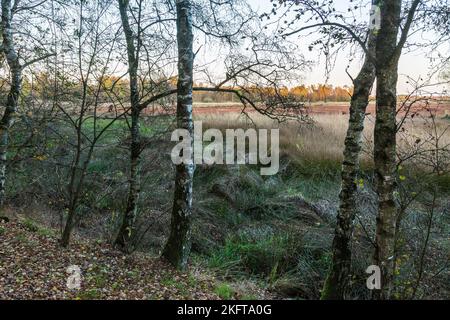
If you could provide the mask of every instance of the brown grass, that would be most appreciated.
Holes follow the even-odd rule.
[[[313,123],[295,122],[283,123],[279,124],[268,118],[258,114],[251,114],[252,121],[238,113],[226,113],[222,114],[203,114],[195,116],[195,120],[202,120],[204,128],[215,128],[219,129],[236,128],[246,128],[254,126],[261,128],[280,128],[280,150],[282,155],[289,155],[291,159],[312,161],[341,162],[343,157],[343,149],[348,123],[348,115],[338,114],[318,114],[312,115]],[[447,119],[436,118],[436,125],[433,129],[431,118],[423,116],[406,120],[404,126],[405,130],[398,134],[398,151],[403,154],[413,152],[416,147],[415,142],[420,139],[424,149],[431,149],[436,141],[430,135],[436,134],[441,136],[440,147],[450,148],[450,123]],[[374,116],[370,115],[366,118],[363,136],[363,150],[362,161],[366,164],[372,163],[373,133],[375,120]]]

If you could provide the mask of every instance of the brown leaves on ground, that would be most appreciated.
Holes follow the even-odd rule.
[[[0,299],[218,299],[215,294],[213,281],[187,273],[178,272],[165,262],[157,258],[142,254],[135,254],[128,256],[112,248],[109,244],[84,240],[80,241],[74,240],[69,248],[65,249],[60,247],[56,237],[48,231],[22,223],[11,222],[5,223],[0,221]],[[68,266],[77,265],[81,270],[81,289],[68,289],[67,282],[70,275],[67,271]]]

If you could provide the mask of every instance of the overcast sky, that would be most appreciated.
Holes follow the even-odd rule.
[[[430,53],[425,49],[420,49],[413,52],[404,52],[400,61],[399,70],[400,78],[398,88],[399,94],[406,93],[411,90],[411,85],[407,84],[407,76],[417,80],[421,77],[426,78],[429,71],[429,59]],[[322,83],[326,82],[324,59],[317,61],[319,53],[316,51],[311,53],[308,49],[309,42],[306,38],[302,40],[298,37],[294,35],[292,40],[294,40],[299,44],[301,52],[305,57],[316,61],[316,66],[312,69],[310,73],[304,75],[304,84],[310,84]],[[349,50],[342,50],[337,57],[336,65],[331,74],[329,80],[330,84],[342,86],[345,85],[351,85],[351,81],[345,71],[348,65]],[[248,0],[253,9],[257,10],[259,13],[268,12],[272,9],[272,4],[270,0]],[[356,61],[351,64],[349,71],[352,75],[356,75],[358,71],[361,61]],[[337,6],[337,10],[347,11],[349,0],[339,0]],[[362,20],[370,8],[362,8],[359,13]],[[442,49],[448,54],[449,45]],[[442,90],[442,86],[433,88],[436,90]],[[439,81],[436,77],[432,82]],[[425,36],[421,33],[420,37]]]

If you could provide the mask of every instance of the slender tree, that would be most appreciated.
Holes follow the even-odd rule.
[[[139,193],[139,161],[141,150],[139,120],[141,109],[139,105],[138,71],[139,63],[139,48],[136,50],[135,37],[129,22],[128,13],[129,0],[118,0],[119,8],[123,31],[125,35],[128,61],[128,68],[130,91],[131,113],[131,124],[130,131],[131,135],[130,160],[129,194],[128,195],[126,208],[123,216],[123,220],[116,238],[115,243],[123,249],[127,250],[131,237],[137,210],[137,204]]]
[[[318,28],[327,36],[336,39],[339,46],[345,45],[348,40],[343,40],[349,36],[351,41],[357,43],[364,51],[365,56],[363,64],[356,78],[352,79],[354,88],[351,98],[349,124],[345,140],[344,155],[341,172],[341,180],[340,203],[332,247],[332,259],[329,272],[322,291],[321,299],[344,299],[346,290],[348,286],[351,269],[351,246],[354,220],[356,212],[355,204],[357,193],[357,185],[355,181],[359,172],[362,143],[362,136],[368,103],[375,79],[375,56],[377,28],[376,21],[370,21],[368,30],[365,24],[364,31],[367,41],[357,33],[358,28],[341,16],[335,14],[335,9],[332,1],[312,4],[307,1],[286,1],[286,3],[294,3],[305,11],[310,13],[310,17],[303,17],[299,14],[296,19],[303,19],[307,21],[320,21],[310,25],[306,25],[294,31],[285,33],[285,37],[312,28]],[[328,40],[323,45],[323,51],[329,54],[336,41]],[[377,6],[380,0],[373,0],[373,6]],[[371,15],[371,20],[377,20],[376,15]],[[326,29],[332,27],[334,29]]]
[[[22,73],[23,67],[20,62],[18,54],[15,49],[11,23],[12,23],[11,0],[2,0],[2,19],[1,23],[2,31],[3,43],[1,48],[5,55],[10,69],[11,79],[10,91],[8,95],[4,113],[2,118],[0,121],[0,206],[3,206],[5,198],[6,166],[9,135],[9,130],[13,123],[14,116],[17,111],[22,82]]]
[[[367,107],[372,89],[375,79],[375,63],[374,59],[375,55],[376,30],[374,27],[369,33],[367,46],[368,50],[362,67],[358,75],[353,81],[354,89],[353,94],[351,99],[349,125],[345,139],[344,156],[341,173],[341,179],[340,204],[339,208],[332,247],[332,259],[330,269],[322,291],[321,299],[344,299],[346,290],[349,283],[349,277],[351,270],[351,243],[353,232],[353,225],[356,212],[355,204],[357,193],[357,185],[355,181],[359,172],[360,162],[360,157],[362,146],[362,136]]]
[[[77,62],[74,66],[75,81],[79,84],[79,93],[80,99],[76,98],[72,102],[73,113],[69,111],[62,105],[57,103],[58,108],[61,113],[66,124],[63,128],[67,129],[67,125],[73,130],[75,135],[73,143],[69,143],[73,148],[73,156],[70,160],[67,182],[66,207],[67,216],[61,236],[60,242],[63,247],[69,247],[72,231],[81,218],[81,205],[85,189],[89,166],[94,155],[99,141],[105,133],[116,121],[124,116],[127,110],[117,114],[103,126],[99,126],[100,116],[99,111],[101,96],[105,89],[103,85],[107,70],[106,66],[112,62],[112,53],[115,49],[116,38],[110,38],[111,25],[106,23],[105,15],[109,12],[111,0],[102,2],[92,2],[80,1],[73,8],[78,21],[77,31],[75,40],[77,49],[73,61]],[[92,46],[88,51],[84,48],[86,42],[90,42]],[[92,130],[87,126],[88,121],[92,121]]]
[[[186,268],[187,262],[191,247],[191,225],[194,169],[193,153],[191,153],[191,160],[187,163],[182,163],[176,166],[175,189],[171,220],[171,226],[170,235],[163,251],[162,255],[175,266],[182,270]],[[193,62],[194,58],[193,45],[192,14],[192,5],[190,0],[177,0],[176,4],[177,22],[178,63],[177,106],[177,124],[179,128],[188,130],[193,142],[192,94],[193,82]]]
[[[9,133],[10,129],[13,124],[19,105],[19,101],[22,85],[22,73],[25,68],[35,63],[54,55],[53,53],[48,53],[24,62],[21,61],[18,50],[16,49],[13,31],[13,17],[18,8],[19,1],[1,0],[1,27],[2,43],[0,50],[6,58],[10,73],[10,87],[3,115],[0,121],[0,207],[2,207],[5,201],[5,194],[6,172],[8,147],[10,138]],[[20,9],[26,12],[26,7]]]
[[[397,123],[396,125],[397,99],[398,65],[402,50],[406,42],[415,13],[421,1],[414,0],[409,11],[398,42],[398,34],[401,26],[402,0],[384,0],[380,2],[381,19],[380,29],[378,33],[376,47],[376,69],[377,83],[376,120],[374,132],[374,153],[376,188],[378,199],[378,210],[376,232],[374,262],[381,270],[381,290],[374,290],[374,298],[384,299],[389,297],[391,280],[393,273],[393,261],[396,218],[398,214],[396,196],[397,175],[396,142]]]
[[[129,141],[128,182],[128,193],[124,212],[114,242],[124,252],[132,252],[136,247],[136,243],[142,235],[137,235],[140,231],[135,224],[138,214],[140,198],[141,154],[149,144],[151,137],[142,135],[140,131],[140,123],[143,117],[142,111],[152,103],[161,103],[167,90],[171,91],[170,78],[165,72],[171,72],[167,66],[175,63],[176,57],[172,50],[175,46],[174,15],[172,3],[159,1],[149,3],[143,0],[117,0],[121,19],[122,33],[125,39],[126,62],[128,66],[129,88],[128,100],[130,104],[130,118],[126,118],[130,137]],[[151,119],[146,118],[147,125]],[[160,32],[163,28],[167,32]]]

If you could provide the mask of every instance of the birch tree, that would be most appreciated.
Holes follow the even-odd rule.
[[[128,69],[130,88],[131,118],[131,126],[130,131],[131,135],[130,158],[129,192],[125,211],[123,216],[123,220],[118,233],[115,243],[123,249],[127,247],[132,233],[133,223],[136,216],[138,196],[139,196],[139,174],[138,169],[140,153],[141,153],[140,138],[139,119],[141,110],[139,106],[138,69],[139,65],[139,48],[136,50],[135,41],[135,37],[129,22],[128,13],[129,0],[118,0],[119,8],[123,31],[126,39],[126,43],[128,63]]]
[[[309,2],[303,3],[301,1],[297,4],[312,14],[308,20],[320,21],[311,25],[307,25],[293,31],[285,33],[286,37],[313,28],[322,28],[327,35],[332,35],[339,40],[337,45],[342,46],[347,42],[342,34],[339,37],[339,32],[343,32],[346,36],[350,37],[350,41],[356,42],[364,52],[364,61],[358,75],[352,80],[354,88],[351,99],[349,125],[346,135],[341,173],[341,188],[339,196],[340,202],[332,246],[332,259],[329,272],[322,291],[321,299],[345,299],[345,293],[348,288],[351,271],[351,260],[352,254],[351,247],[356,211],[355,205],[357,193],[357,186],[355,182],[359,172],[362,143],[362,137],[366,112],[375,78],[375,50],[377,33],[375,15],[371,15],[369,27],[365,26],[365,38],[357,34],[357,28],[343,19],[335,20],[333,7],[329,7],[324,3],[316,3],[312,8]],[[324,48],[325,52],[331,50],[329,41]],[[375,0],[373,4],[373,12],[380,1]],[[328,30],[324,29],[331,26],[338,30]]]
[[[322,299],[344,299],[346,290],[349,283],[349,277],[351,273],[351,258],[352,254],[351,247],[356,210],[355,206],[357,193],[357,185],[355,182],[359,173],[362,144],[362,137],[367,108],[370,96],[375,79],[375,50],[376,30],[374,29],[369,31],[367,47],[367,51],[363,65],[357,77],[353,80],[354,90],[351,99],[349,125],[346,136],[344,150],[344,158],[342,163],[341,178],[341,190],[339,195],[340,201],[332,247],[332,259],[329,272],[322,293]]]
[[[127,73],[129,80],[129,96],[127,100],[130,104],[130,119],[126,119],[130,137],[129,141],[128,186],[128,194],[125,207],[119,229],[114,242],[122,251],[129,252],[134,250],[135,240],[139,238],[136,234],[140,232],[136,226],[136,221],[140,209],[138,205],[144,201],[140,195],[141,155],[145,148],[149,145],[151,137],[143,136],[140,131],[141,113],[151,104],[158,103],[162,106],[161,102],[170,88],[171,71],[176,62],[175,47],[174,15],[171,2],[155,2],[151,3],[141,0],[119,0],[118,4],[122,28],[121,32],[125,38],[124,45],[127,57],[125,62],[128,68]],[[146,117],[147,125],[150,120]]]
[[[10,129],[14,122],[18,108],[22,85],[22,73],[25,68],[34,64],[55,54],[53,53],[45,53],[45,48],[41,48],[42,54],[36,57],[30,58],[26,61],[22,60],[17,48],[13,30],[13,19],[17,12],[26,12],[28,7],[24,4],[19,6],[21,1],[1,0],[1,26],[2,44],[0,48],[1,53],[5,56],[9,67],[10,77],[10,87],[5,107],[0,123],[0,207],[4,206],[5,196],[6,173],[8,146],[10,138],[9,135]],[[27,23],[24,19],[23,23]]]
[[[398,215],[396,195],[397,175],[396,142],[397,122],[396,124],[397,101],[398,64],[404,46],[407,40],[409,31],[413,22],[416,11],[421,1],[414,0],[407,12],[407,16],[398,41],[398,36],[401,26],[402,0],[384,0],[380,2],[381,22],[376,41],[376,69],[377,85],[376,94],[377,98],[376,105],[376,120],[374,132],[374,153],[376,188],[378,199],[378,211],[376,229],[374,263],[381,268],[381,290],[374,290],[374,297],[381,299],[389,298],[390,292],[390,285],[393,273],[393,266],[394,244],[397,213]]]
[[[12,23],[11,0],[2,0],[1,4],[2,6],[2,35],[3,39],[2,50],[6,57],[6,59],[10,69],[11,79],[11,85],[6,104],[3,116],[0,122],[0,206],[3,206],[5,199],[6,165],[9,135],[9,130],[13,123],[13,119],[18,107],[18,103],[22,82],[22,72],[23,68],[19,60],[18,54],[15,49],[12,31]]]
[[[182,163],[176,166],[175,188],[173,205],[171,219],[171,225],[170,234],[164,249],[162,255],[175,266],[182,270],[186,268],[191,246],[191,229],[193,190],[194,165],[193,152],[188,163]],[[188,130],[191,137],[191,142],[193,142],[194,133],[192,113],[193,64],[194,60],[193,43],[192,16],[192,4],[190,0],[177,0],[176,5],[177,22],[178,64],[177,107],[177,122],[178,128]]]

